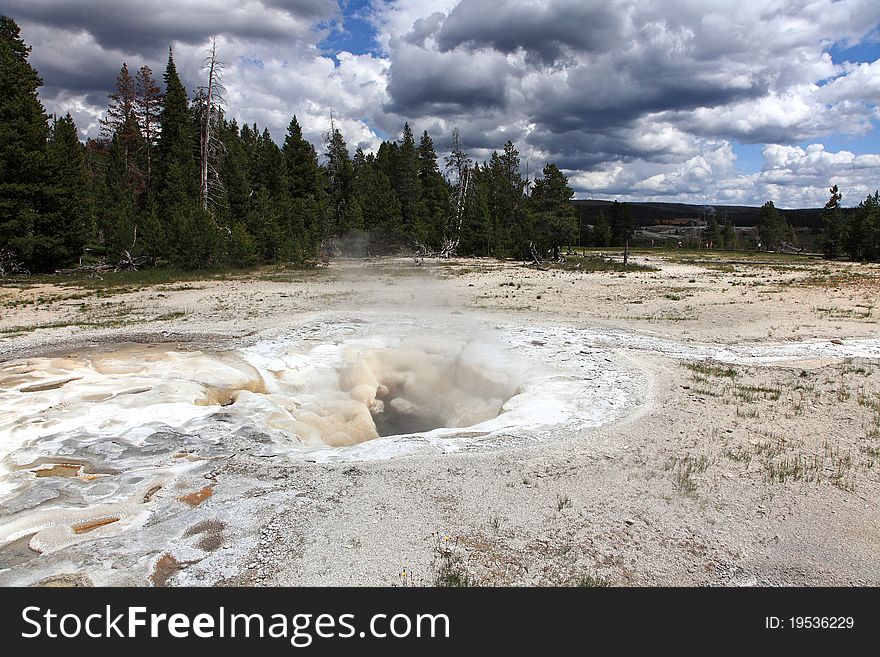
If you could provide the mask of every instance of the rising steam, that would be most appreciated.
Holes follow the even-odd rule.
[[[338,390],[347,397],[336,404],[325,404],[316,408],[308,404],[295,414],[299,422],[307,426],[297,427],[297,432],[309,442],[318,440],[328,445],[350,445],[383,436],[424,432],[441,427],[456,428],[471,426],[495,417],[500,413],[504,402],[514,395],[519,384],[518,374],[505,365],[497,352],[486,345],[474,341],[463,344],[448,341],[434,340],[430,342],[410,341],[392,349],[347,349],[338,372]]]
[[[292,440],[311,446],[346,446],[384,436],[427,431],[441,427],[466,427],[498,416],[504,403],[515,394],[520,382],[518,372],[498,350],[472,339],[390,339],[379,345],[325,345],[305,354],[292,347],[264,363],[257,353],[249,363],[248,354],[181,351],[158,345],[123,345],[112,352],[84,349],[73,355],[32,359],[4,365],[0,383],[0,419],[8,433],[23,441],[86,428],[92,432],[119,433],[138,426],[159,423],[175,427],[219,411],[233,418],[247,419],[259,427],[286,432]]]

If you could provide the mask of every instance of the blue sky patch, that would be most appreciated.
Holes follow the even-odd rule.
[[[343,24],[334,24],[326,36],[318,45],[325,54],[334,58],[337,53],[345,51],[355,54],[377,53],[375,40],[376,30],[371,22],[372,8],[370,0],[351,0],[339,2],[343,13]]]
[[[839,44],[835,44],[829,51],[831,55],[833,63],[840,64],[846,61],[857,63],[870,62],[877,61],[880,57],[880,34],[874,33],[862,42],[850,47],[844,47]]]

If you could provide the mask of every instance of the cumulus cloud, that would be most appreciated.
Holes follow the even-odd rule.
[[[827,201],[829,186],[837,184],[845,194],[848,204],[856,204],[880,186],[880,154],[857,154],[844,150],[833,152],[826,151],[822,144],[811,144],[807,148],[779,145],[768,145],[763,148],[764,165],[761,171],[754,176],[755,183],[767,198],[779,198],[783,204],[796,202],[806,198],[814,205]]]
[[[324,38],[345,26],[349,3],[332,0],[181,0],[172,4],[155,0],[6,0],[3,8],[21,23],[25,39],[34,47],[32,60],[47,82],[42,95],[49,111],[71,111],[85,134],[96,134],[98,119],[121,63],[150,65],[160,75],[170,42],[187,87],[197,86],[204,49],[212,35],[220,39],[230,111],[237,118],[267,126],[280,140],[292,114],[297,114],[307,137],[317,144],[329,124],[331,110],[351,147],[374,148],[382,138],[396,136],[407,119],[417,131],[429,129],[440,151],[448,146],[452,129],[459,126],[466,146],[479,159],[512,139],[533,171],[552,160],[569,173],[579,197],[680,198],[700,202],[761,202],[773,194],[779,204],[803,205],[822,199],[832,178],[862,194],[880,183],[872,155],[825,151],[822,141],[875,136],[880,115],[880,61],[851,63],[832,59],[831,50],[867,43],[880,27],[880,3],[871,0],[376,0],[355,10],[375,28],[374,40],[356,53],[323,51]],[[737,144],[765,144],[763,169],[747,171],[736,159]]]
[[[384,108],[396,115],[428,119],[445,130],[463,124],[466,145],[481,152],[488,146],[478,131],[466,129],[488,118],[504,128],[504,134],[518,144],[524,159],[552,159],[569,172],[580,195],[624,196],[629,198],[704,197],[713,201],[756,202],[766,193],[778,193],[792,203],[814,198],[805,170],[790,173],[804,184],[779,185],[752,171],[748,177],[738,168],[732,143],[795,144],[834,135],[866,135],[875,130],[880,102],[880,63],[834,64],[828,50],[834,45],[849,46],[865,40],[880,24],[880,6],[867,0],[786,2],[782,0],[746,0],[709,2],[690,0],[584,2],[572,0],[507,0],[491,3],[469,0],[438,5],[414,0],[390,3],[378,11],[376,20],[389,60],[389,101]]]
[[[503,0],[493,3],[492,11],[487,11],[487,4],[478,0],[462,0],[439,26],[436,40],[441,50],[448,51],[464,45],[471,50],[489,48],[507,54],[522,50],[544,63],[551,64],[560,59],[566,51],[587,52],[607,51],[615,46],[614,41],[622,31],[624,20],[621,3],[615,0],[605,3],[590,4],[577,0],[563,0],[545,3],[528,0]]]
[[[470,111],[503,107],[507,103],[508,75],[512,72],[506,58],[498,54],[492,54],[475,60],[465,52],[433,53],[423,48],[402,42],[392,53],[388,89],[391,100],[386,109],[398,114],[412,116],[439,115],[460,115]]]
[[[172,42],[200,44],[210,37],[220,33],[233,37],[279,41],[308,37],[316,21],[327,21],[339,17],[339,8],[335,0],[226,0],[219,2],[207,0],[53,0],[5,0],[5,11],[18,20],[37,23],[71,32],[88,32],[101,47],[148,55]]]
[[[24,38],[33,48],[31,60],[45,81],[41,94],[48,111],[60,114],[70,110],[84,136],[97,136],[100,118],[123,61],[133,70],[147,64],[158,80],[162,77],[170,46],[174,47],[175,61],[185,85],[192,90],[202,83],[201,65],[211,38],[218,38],[218,51],[225,64],[226,96],[231,115],[240,120],[268,127],[275,138],[281,140],[292,115],[298,114],[306,136],[318,145],[329,126],[331,111],[352,146],[375,147],[380,140],[365,120],[369,109],[385,104],[387,59],[335,52],[335,59],[320,50],[319,45],[330,29],[339,29],[343,17],[336,0],[235,0],[219,3],[202,0],[115,2],[100,0],[7,0],[5,8],[21,25]]]
[[[682,202],[722,204],[761,204],[769,199],[780,207],[819,207],[827,201],[829,188],[836,183],[844,194],[845,204],[856,205],[880,186],[880,154],[858,154],[843,150],[835,152],[827,151],[822,144],[812,144],[805,148],[795,146],[767,145],[762,149],[763,165],[759,172],[743,173],[736,168],[736,156],[728,141],[710,141],[701,144],[701,153],[676,163],[658,164],[641,161],[625,166],[615,163],[606,163],[592,171],[573,174],[573,184],[596,191],[599,195],[633,201],[668,201],[674,199]]]

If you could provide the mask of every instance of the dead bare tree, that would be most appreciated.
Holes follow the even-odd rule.
[[[57,274],[64,274],[87,273],[89,278],[103,279],[101,275],[103,273],[123,271],[137,271],[142,266],[146,264],[150,259],[146,256],[140,256],[134,255],[136,245],[138,237],[137,232],[137,227],[135,227],[131,246],[127,249],[123,249],[120,255],[120,259],[114,262],[108,262],[104,259],[97,263],[82,265],[72,268],[59,269],[54,272]]]
[[[791,254],[802,253],[804,249],[796,246],[790,242],[782,241],[777,245],[776,250],[783,253],[787,253]]]
[[[448,258],[455,254],[459,244],[464,217],[465,207],[470,185],[471,175],[471,168],[465,168],[461,173],[461,177],[459,182],[454,191],[454,210],[444,238],[441,250],[442,257]]]
[[[472,161],[463,150],[459,128],[455,128],[452,135],[453,141],[450,155],[445,158],[447,177],[452,185],[452,192],[450,202],[451,211],[446,224],[442,246],[439,253],[441,257],[448,258],[455,254],[459,244],[472,175]]]
[[[137,239],[137,226],[135,226],[134,231],[132,244],[130,248],[122,251],[122,256],[120,260],[115,266],[116,271],[122,270],[131,271],[135,271],[148,260],[145,256],[134,256],[133,254],[135,250]]]
[[[336,238],[330,237],[322,239],[319,249],[318,262],[319,265],[328,265],[332,257],[339,257],[342,255],[342,251]]]
[[[0,278],[17,274],[29,274],[30,272],[24,267],[24,263],[18,260],[14,253],[8,250],[0,250]]]
[[[121,259],[114,263],[110,263],[103,261],[87,265],[82,265],[72,268],[59,269],[54,272],[57,274],[64,274],[87,273],[90,278],[95,278],[103,280],[101,274],[123,271],[136,271],[147,262],[147,258],[143,256],[133,256],[128,250],[124,250],[121,256]]]
[[[217,57],[217,45],[215,37],[201,68],[207,71],[207,83],[197,89],[196,103],[200,111],[200,198],[203,209],[207,211],[221,185],[217,168],[217,163],[224,150],[224,146],[218,135],[218,125],[225,102],[224,94],[225,90],[222,81],[224,65]]]

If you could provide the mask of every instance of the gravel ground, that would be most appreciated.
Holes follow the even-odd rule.
[[[64,352],[90,344],[162,342],[207,350],[239,349],[298,326],[317,325],[332,313],[368,318],[380,311],[419,315],[429,333],[463,317],[487,327],[518,327],[546,343],[563,332],[573,353],[585,352],[632,383],[625,406],[598,427],[563,422],[534,431],[510,431],[452,452],[425,445],[393,458],[323,462],[258,450],[259,438],[216,420],[193,435],[167,437],[168,452],[183,453],[188,467],[165,474],[157,491],[150,479],[136,495],[91,513],[96,519],[117,515],[122,519],[77,534],[70,516],[58,516],[46,491],[61,478],[35,478],[30,500],[0,499],[0,523],[10,540],[0,550],[0,583],[176,585],[426,585],[456,579],[482,585],[880,585],[880,512],[875,502],[880,484],[880,372],[875,305],[880,276],[878,267],[803,260],[758,262],[722,261],[696,262],[651,255],[638,259],[658,269],[638,273],[542,271],[482,259],[413,265],[411,260],[342,261],[315,272],[270,272],[246,277],[147,287],[103,297],[54,285],[0,289],[0,366],[49,351]],[[553,355],[564,368],[565,351]],[[32,520],[48,513],[38,528]]]

